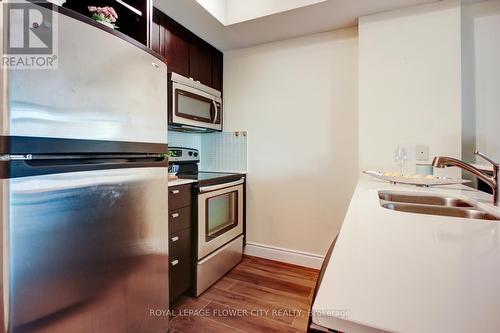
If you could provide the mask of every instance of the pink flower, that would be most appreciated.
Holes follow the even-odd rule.
[[[114,23],[118,18],[118,16],[116,12],[113,7],[106,6],[104,7],[88,6],[89,11],[95,15],[96,15],[107,21]]]
[[[110,15],[117,19],[118,17],[117,13],[116,12],[113,7],[108,7],[110,13],[112,14]]]

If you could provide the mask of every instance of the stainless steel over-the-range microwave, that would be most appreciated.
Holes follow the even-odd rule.
[[[169,94],[170,98],[169,113],[169,126],[176,129],[188,131],[222,131],[222,103],[221,92],[192,79],[183,76],[176,73],[171,73],[169,83]]]

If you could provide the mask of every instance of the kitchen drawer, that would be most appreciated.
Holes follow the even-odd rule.
[[[189,260],[175,259],[171,258],[170,262],[169,273],[169,297],[170,303],[176,299],[184,293],[190,290],[192,285],[192,264]]]
[[[188,206],[191,206],[192,200],[192,187],[191,183],[186,185],[171,187],[169,187],[168,192],[168,199],[169,211],[171,211]]]
[[[186,207],[175,210],[171,210],[169,213],[169,234],[172,234],[184,229],[191,227],[192,209],[191,205]]]
[[[185,229],[175,233],[169,233],[169,256],[172,260],[176,259],[191,260],[191,229]]]
[[[191,238],[191,229],[184,229],[185,230],[169,235],[169,260],[170,261],[169,274],[170,302],[182,294],[191,288],[192,278]]]

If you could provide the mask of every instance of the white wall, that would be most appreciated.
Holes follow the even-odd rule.
[[[394,161],[394,152],[398,144],[405,144],[413,148],[417,143],[429,145],[429,156],[446,155],[461,158],[461,69],[460,8],[459,1],[451,0],[362,17],[359,23],[359,170],[398,170]],[[411,161],[406,172],[414,172],[415,161]]]
[[[469,128],[469,133],[475,134],[475,140],[471,139],[472,135],[464,138],[464,147],[472,148],[470,142],[474,142],[478,149],[500,162],[500,1],[488,1],[475,4],[463,5],[463,36],[462,43],[464,56],[463,61],[463,70],[469,73],[467,78],[468,86],[464,93],[470,100],[469,108],[464,109],[464,116],[470,119],[470,124],[464,124],[465,129]],[[477,159],[477,163],[485,163],[482,159]],[[468,125],[476,126],[473,131]]]
[[[248,131],[248,150],[247,229],[249,242],[323,255],[340,227],[357,180],[357,30],[352,28],[226,52],[224,58],[224,74],[225,130],[234,131],[243,129]]]
[[[461,52],[462,94],[462,159],[470,163],[475,162],[475,156],[473,152],[476,147],[476,122],[474,92],[475,88],[474,77],[474,48],[473,43],[474,37],[473,20],[468,18],[468,14],[465,9],[466,5],[461,5],[461,12],[461,44],[462,48]],[[476,178],[464,171],[463,176],[474,181],[474,185],[477,185]]]

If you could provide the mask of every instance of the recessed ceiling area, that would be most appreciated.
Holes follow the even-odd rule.
[[[314,0],[154,0],[154,6],[214,46],[222,51],[247,47],[275,41],[288,39],[331,30],[355,26],[359,17],[375,13],[434,2],[438,0],[328,0],[319,2]],[[229,24],[230,20],[225,21],[226,12],[230,7],[235,16],[241,22]],[[212,15],[207,8],[216,13]],[[252,16],[260,16],[257,18],[248,18]],[[303,6],[297,7],[301,2]],[[221,21],[216,16],[222,17]],[[264,6],[265,10],[258,6]],[[262,16],[263,11],[267,13]]]
[[[219,21],[226,26],[266,16],[299,8],[322,2],[327,0],[250,0],[195,0]]]

